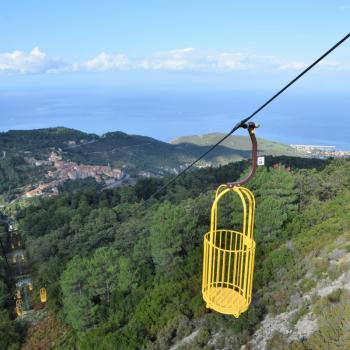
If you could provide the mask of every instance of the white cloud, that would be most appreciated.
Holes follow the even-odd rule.
[[[0,53],[0,72],[9,72],[22,74],[45,73],[76,72],[80,71],[93,72],[104,72],[126,70],[171,71],[207,71],[228,72],[244,70],[248,70],[258,72],[273,72],[289,70],[295,70],[300,71],[307,67],[306,63],[299,61],[283,60],[274,56],[270,56],[244,52],[206,52],[191,48],[187,48],[158,52],[148,57],[137,59],[131,59],[126,55],[121,53],[117,54],[113,54],[102,52],[90,59],[82,62],[76,62],[68,63],[62,60],[51,57],[37,47],[27,53],[19,50],[8,53]],[[320,70],[343,71],[350,71],[350,66],[334,61],[322,61],[318,67]]]
[[[130,67],[129,61],[127,56],[123,54],[112,55],[104,52],[102,52],[95,57],[81,64],[74,64],[74,70],[81,70],[96,71],[100,72],[116,70],[129,69]]]
[[[37,47],[35,47],[28,53],[18,50],[11,52],[0,53],[0,72],[11,72],[23,74],[38,73],[52,73],[61,71],[66,69],[68,66],[65,62],[54,58],[50,58],[42,51]]]
[[[207,56],[208,67],[215,70],[226,71],[238,70],[247,69],[252,69],[256,67],[256,63],[249,55],[241,53],[235,53],[223,52],[225,53],[213,54]]]
[[[348,64],[340,64],[340,63],[336,61],[327,60],[325,61],[320,62],[320,69],[324,69],[327,70],[340,72],[345,71],[350,71],[350,65]]]
[[[291,62],[280,63],[279,67],[277,67],[281,70],[300,70],[304,69],[308,66],[306,63],[302,62],[294,61],[289,61]]]
[[[283,70],[301,70],[307,66],[304,62],[284,61],[272,56],[238,52],[231,52],[211,53],[201,52],[193,48],[186,48],[157,53],[143,60],[139,63],[134,65],[134,68],[149,70],[182,70],[205,71],[227,71],[250,70],[262,71]]]
[[[137,67],[138,68],[149,70],[186,70],[209,71],[217,70],[224,71],[238,70],[243,69],[254,68],[254,63],[249,61],[249,56],[241,53],[209,53],[201,52],[193,48],[186,48],[156,53],[148,58],[143,60]]]
[[[191,48],[185,48],[183,49],[179,49],[156,53],[149,58],[143,59],[140,63],[136,63],[135,68],[143,69],[148,70],[177,70],[194,69],[197,63],[198,66],[198,58],[195,49]]]

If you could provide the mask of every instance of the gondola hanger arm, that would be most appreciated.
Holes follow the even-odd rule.
[[[257,166],[257,142],[255,134],[255,129],[259,127],[260,125],[253,122],[249,122],[241,125],[241,127],[247,129],[249,134],[250,139],[252,144],[252,162],[251,167],[248,174],[247,175],[244,179],[234,182],[230,182],[226,184],[228,188],[232,188],[236,186],[240,186],[248,182],[253,176],[256,170]]]

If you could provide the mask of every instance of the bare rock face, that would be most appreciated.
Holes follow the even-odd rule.
[[[261,327],[257,330],[253,336],[252,340],[249,345],[251,345],[252,349],[263,350],[267,349],[267,343],[270,338],[277,332],[281,333],[287,337],[292,334],[292,330],[290,326],[290,320],[297,311],[296,309],[289,312],[285,312],[274,316],[269,314],[265,318],[261,323]]]
[[[313,297],[320,298],[326,297],[337,290],[346,290],[350,291],[350,269],[340,275],[337,279],[333,280],[326,278],[318,281],[317,286],[304,295],[296,294],[292,295],[289,303],[291,310],[275,315],[268,314],[260,324],[260,328],[253,334],[251,341],[247,344],[249,348],[256,350],[268,350],[268,341],[277,333],[282,334],[287,341],[306,339],[310,337],[314,332],[318,330],[318,325],[317,318],[312,313],[309,307],[307,313],[298,320],[293,327],[292,320],[305,303],[311,303]],[[333,260],[336,264],[350,262],[350,254],[344,249],[336,248],[329,256],[329,260]],[[248,348],[242,347],[241,350]]]
[[[346,249],[342,249],[336,248],[329,256],[329,261],[338,261],[346,255],[347,253]]]
[[[290,340],[294,340],[305,338],[307,338],[318,329],[318,325],[316,320],[312,319],[311,315],[307,314],[305,317],[298,321],[295,327],[295,332],[294,336],[290,337]]]
[[[193,332],[188,336],[182,339],[172,346],[171,345],[170,350],[175,350],[185,345],[190,343],[194,340],[197,335],[199,331],[200,330],[196,330]]]
[[[299,310],[298,308],[291,311],[282,313],[274,316],[267,315],[261,324],[261,326],[255,333],[252,339],[249,343],[252,349],[261,350],[268,350],[268,341],[277,333],[283,334],[288,341],[299,340],[307,338],[318,329],[317,320],[312,317],[314,316],[310,313],[307,314],[297,322],[295,326],[291,325],[291,320]]]
[[[289,304],[293,307],[298,307],[302,301],[302,296],[298,293],[294,293],[296,294],[293,294],[290,298]]]

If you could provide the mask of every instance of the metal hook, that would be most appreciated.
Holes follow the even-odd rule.
[[[244,179],[235,182],[231,182],[226,184],[228,188],[232,188],[236,186],[240,186],[248,182],[253,176],[256,170],[257,166],[257,142],[254,130],[260,126],[259,124],[255,124],[254,122],[248,122],[250,123],[243,124],[241,127],[248,129],[249,134],[251,142],[252,142],[252,165],[248,174]]]

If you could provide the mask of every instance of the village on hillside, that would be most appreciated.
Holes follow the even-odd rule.
[[[69,180],[85,179],[90,177],[95,179],[95,181],[111,187],[116,184],[124,178],[124,172],[118,168],[113,168],[110,166],[78,164],[76,162],[63,160],[60,151],[52,151],[48,159],[46,160],[38,160],[34,158],[25,158],[26,162],[33,166],[39,167],[40,166],[52,166],[55,170],[49,170],[46,176],[47,179],[53,179],[48,182],[41,182],[34,188],[28,189],[23,195],[28,198],[44,195],[58,195],[58,186]]]

